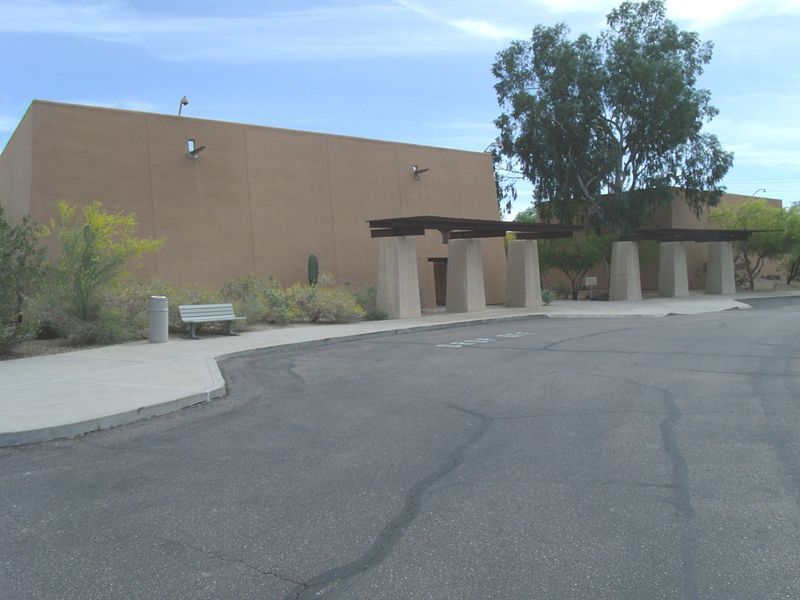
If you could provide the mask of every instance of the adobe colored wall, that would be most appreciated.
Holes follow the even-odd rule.
[[[53,216],[61,199],[80,206],[98,200],[108,209],[132,212],[138,216],[140,234],[167,240],[157,255],[144,258],[138,271],[170,282],[213,285],[243,274],[275,277],[284,285],[306,280],[307,256],[317,254],[321,270],[354,287],[377,280],[377,241],[370,238],[367,219],[428,214],[471,218],[498,219],[490,155],[486,154],[173,116],[35,101],[3,154],[0,175],[13,170],[8,197],[0,200],[18,213],[28,210],[41,222]],[[505,287],[505,258],[501,239],[482,240],[488,303],[503,303]],[[448,256],[438,232],[416,238],[424,307],[435,305],[431,264],[426,258]],[[195,161],[186,154],[187,138],[207,147]],[[412,164],[431,169],[417,181],[412,174]]]

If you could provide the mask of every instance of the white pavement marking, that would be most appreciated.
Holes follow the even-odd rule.
[[[483,344],[496,341],[490,338],[475,338],[464,340],[451,342],[443,344],[436,344],[436,347],[447,348],[461,348],[465,346],[474,346],[478,344]],[[518,332],[511,333],[497,334],[495,338],[516,338],[528,335],[534,335],[534,332],[526,332],[516,331]]]

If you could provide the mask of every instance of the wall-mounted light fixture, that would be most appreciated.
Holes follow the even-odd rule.
[[[502,150],[502,142],[499,136],[485,148],[483,152],[493,152]]]
[[[191,138],[187,140],[187,151],[189,156],[194,159],[197,159],[199,155],[206,147],[205,145],[201,146],[196,146],[195,140]]]
[[[418,167],[415,163],[412,167],[412,172],[416,181],[420,179],[420,175],[430,170],[431,169],[427,168],[422,169]]]
[[[182,108],[187,105],[188,105],[189,101],[187,97],[183,96],[180,101],[179,106],[178,116],[181,116]]]

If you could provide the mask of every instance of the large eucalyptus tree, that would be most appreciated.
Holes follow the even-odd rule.
[[[588,215],[593,225],[621,233],[640,224],[671,198],[674,188],[684,188],[689,206],[697,212],[717,204],[722,193],[721,181],[732,164],[732,154],[724,150],[715,136],[702,132],[703,126],[717,114],[707,90],[698,88],[697,80],[712,57],[712,43],[701,41],[696,33],[682,31],[667,17],[663,0],[624,3],[607,15],[607,28],[595,38],[585,34],[569,40],[567,26],[536,26],[529,41],[516,41],[498,54],[493,70],[498,101],[503,112],[495,122],[501,132],[498,156],[512,164],[532,183],[538,216],[569,222],[580,214]]]

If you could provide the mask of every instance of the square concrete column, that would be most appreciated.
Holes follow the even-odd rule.
[[[447,284],[446,291],[446,309],[451,312],[471,312],[485,309],[485,294],[481,250],[481,244],[479,239],[456,239],[448,242]]]
[[[537,307],[542,306],[539,263],[538,254],[538,245],[536,240],[510,240],[507,246],[507,275],[506,306],[511,307]]]
[[[661,297],[674,297],[689,296],[686,248],[684,242],[660,242],[658,282],[658,292]]]
[[[609,285],[609,300],[613,301],[622,300],[640,300],[642,296],[638,246],[636,242],[626,241],[612,243],[612,254]]]
[[[412,318],[421,316],[420,301],[420,294],[415,243],[414,238],[402,236],[403,237],[383,238],[379,239],[379,253],[377,299],[377,308],[387,314],[391,318]]]
[[[736,293],[733,242],[708,242],[708,251],[706,275],[706,292],[710,294],[715,294],[732,295]]]

